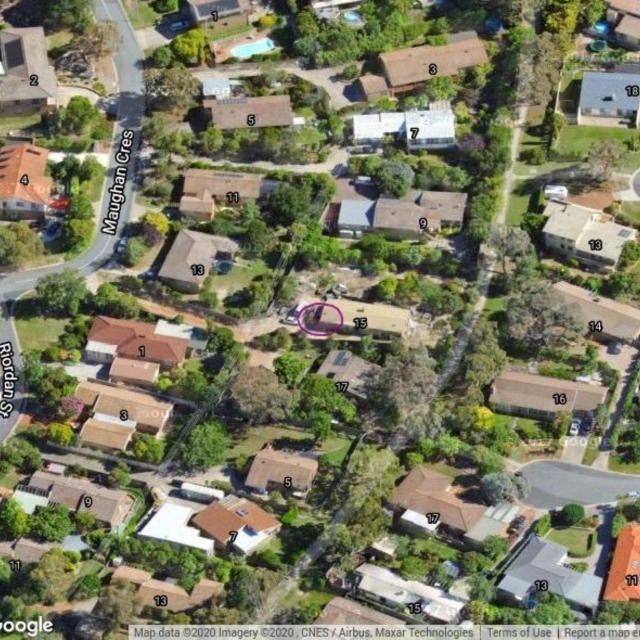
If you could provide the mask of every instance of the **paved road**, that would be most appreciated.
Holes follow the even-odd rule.
[[[549,509],[563,506],[567,503],[572,502],[584,505],[590,505],[613,502],[617,497],[630,491],[640,491],[640,478],[621,474],[602,471],[555,461],[537,461],[522,467],[521,473],[530,483],[532,487],[531,493],[523,502],[535,508]]]
[[[131,158],[128,164],[118,164],[112,152],[106,174],[107,189],[113,184],[114,173],[117,166],[126,166],[128,179],[124,190],[125,200],[120,211],[120,218],[116,234],[112,236],[100,232],[100,222],[92,245],[83,255],[74,260],[62,264],[9,275],[2,279],[0,301],[3,322],[0,327],[0,344],[10,342],[14,347],[14,365],[18,368],[23,367],[15,328],[9,316],[14,300],[24,293],[34,288],[39,278],[48,273],[56,273],[69,268],[77,269],[85,276],[101,268],[112,258],[115,245],[129,217],[134,197],[133,175],[135,154],[131,153]],[[118,0],[96,0],[95,15],[98,21],[111,20],[118,25],[122,38],[122,44],[114,59],[120,85],[120,100],[114,140],[115,148],[119,147],[124,129],[134,131],[134,149],[140,138],[141,123],[145,105],[142,75],[142,63],[143,55],[137,43],[134,33]],[[15,409],[8,418],[0,418],[0,442],[6,438],[19,419],[19,407],[23,401],[22,389],[13,400]],[[104,197],[99,220],[104,218],[109,207],[109,197]]]

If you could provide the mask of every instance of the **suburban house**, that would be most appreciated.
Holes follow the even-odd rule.
[[[474,30],[448,35],[448,44],[441,46],[425,45],[407,49],[402,49],[379,54],[379,61],[383,72],[382,76],[364,76],[360,86],[369,101],[382,97],[382,82],[376,78],[380,78],[386,85],[386,95],[391,97],[423,87],[427,81],[435,76],[456,76],[464,69],[487,63],[489,59],[483,43]],[[366,91],[372,91],[371,95]]]
[[[218,33],[249,25],[249,19],[250,5],[248,0],[186,0],[185,8],[191,23],[194,27],[205,26],[210,34]]]
[[[594,384],[564,380],[516,371],[506,371],[494,380],[489,401],[493,409],[498,412],[542,419],[553,420],[561,410],[580,416],[594,412],[598,405],[606,403],[608,391],[607,387]]]
[[[448,103],[446,108],[415,111],[400,113],[386,112],[373,114],[355,115],[353,119],[353,135],[355,144],[379,145],[388,135],[397,139],[402,138],[409,150],[442,149],[450,148],[455,145],[455,117]]]
[[[284,491],[291,490],[295,492],[304,493],[309,490],[318,471],[318,462],[314,459],[275,450],[271,448],[264,448],[255,455],[245,481],[245,485],[256,492],[265,495],[272,491]]]
[[[187,169],[184,173],[183,193],[181,198],[179,207],[182,215],[191,218],[197,222],[208,222],[215,216],[216,205],[225,207],[239,205],[249,199],[263,201],[271,193],[276,190],[280,182],[273,180],[269,180],[260,174],[242,173],[226,171],[217,171],[206,169]]]
[[[227,98],[231,97],[232,90],[231,88],[231,84],[228,78],[206,78],[201,80],[201,89],[203,98],[210,98],[214,99],[221,98]]]
[[[128,320],[116,319],[104,316],[98,316],[94,321],[88,336],[85,352],[88,361],[110,363],[117,357],[121,357],[155,363],[159,364],[162,370],[169,370],[183,363],[187,353],[188,341],[183,339],[160,335],[156,333],[154,324]]]
[[[159,542],[167,542],[177,547],[186,547],[200,550],[211,556],[214,552],[214,541],[203,537],[197,529],[188,525],[194,512],[190,507],[165,502],[146,522],[143,528],[137,532],[138,537],[145,538]]]
[[[455,491],[452,478],[425,467],[416,467],[406,477],[395,490],[390,500],[391,505],[396,513],[400,514],[398,524],[402,529],[417,535],[426,535],[444,527],[449,534],[461,538],[473,529],[482,518],[487,510],[486,506],[464,500]]]
[[[366,563],[359,566],[355,571],[355,576],[352,587],[353,592],[361,598],[382,604],[387,608],[396,609],[406,614],[409,610],[407,605],[417,603],[421,604],[421,616],[426,616],[435,621],[453,625],[460,621],[461,611],[466,605],[468,601],[453,596],[438,588],[430,586],[415,580],[405,580],[388,569],[372,564]]]
[[[634,95],[634,90],[628,90],[633,84],[633,79],[629,74],[612,72],[585,71],[582,81],[577,113],[577,124],[583,124],[611,126],[613,120],[619,121],[624,120],[636,127],[639,125],[640,95]]]
[[[380,366],[356,356],[349,351],[333,349],[329,352],[316,374],[324,376],[332,380],[337,384],[342,383],[347,385],[345,393],[362,399],[366,398],[366,383],[376,375],[381,370]]]
[[[51,192],[53,185],[53,179],[45,175],[49,154],[48,150],[26,143],[21,143],[4,146],[0,150],[0,220],[43,220],[51,198]],[[5,32],[0,31],[0,37]]]
[[[203,605],[212,600],[216,600],[221,597],[224,591],[224,584],[203,578],[194,586],[190,594],[176,584],[163,580],[154,579],[149,572],[125,565],[121,565],[116,568],[111,577],[111,581],[122,580],[136,586],[138,590],[136,594],[143,607],[161,608],[171,612],[186,611]],[[166,597],[166,604],[157,604],[165,601],[161,596]]]
[[[43,556],[49,551],[57,546],[53,543],[39,542],[23,537],[15,542],[11,548],[10,554],[3,549],[2,556],[9,556],[14,559],[19,561],[24,564],[35,564],[39,563]]]
[[[13,498],[20,503],[25,511],[32,514],[38,506],[62,504],[72,511],[91,513],[99,523],[104,523],[113,528],[123,525],[133,513],[134,505],[134,499],[123,491],[112,489],[97,485],[85,479],[57,475],[44,471],[37,471],[32,475],[27,484],[17,485]],[[42,502],[34,504],[32,496],[41,498]]]
[[[80,434],[81,442],[87,446],[107,450],[114,449],[125,450],[136,432],[161,437],[166,430],[173,414],[173,404],[146,393],[133,391],[117,386],[85,381],[78,386],[75,395],[92,409],[91,417],[86,420]]]
[[[341,597],[335,597],[326,604],[319,616],[313,624],[318,625],[406,625],[405,621],[377,611],[358,602]]]
[[[640,572],[640,524],[630,523],[623,526],[616,540],[614,553],[609,570],[602,599],[606,601],[631,602],[640,602],[640,585],[637,580],[629,579],[628,576],[638,576]]]
[[[593,293],[581,287],[560,280],[552,286],[567,305],[573,310],[577,317],[581,319],[585,329],[597,339],[602,341],[617,340],[629,343],[634,343],[640,334],[640,310],[636,308]],[[589,323],[600,323],[597,327]]]
[[[150,388],[153,388],[159,376],[160,370],[160,365],[156,363],[140,361],[126,358],[116,357],[112,363],[109,372],[109,381],[111,382]]]
[[[244,97],[210,100],[205,100],[203,104],[205,109],[210,112],[212,123],[221,130],[232,130],[244,128],[289,127],[294,124],[294,116],[291,105],[290,97],[286,95],[273,95],[258,97]]]
[[[204,510],[199,512],[193,519],[193,524],[206,536],[211,539],[211,544],[215,543],[222,549],[230,548],[246,555],[253,553],[280,531],[282,525],[275,517],[265,511],[256,504],[245,499],[228,494],[223,500],[209,504]]]
[[[549,201],[545,207],[544,214],[547,218],[543,231],[545,246],[549,252],[576,259],[585,265],[602,270],[613,270],[617,266],[624,244],[637,238],[638,233],[635,229],[616,223],[613,217],[598,210],[563,202]]]
[[[468,197],[466,193],[411,190],[402,199],[382,197],[375,201],[365,200],[343,200],[340,204],[337,225],[340,235],[344,237],[352,237],[368,231],[377,231],[390,238],[409,239],[419,239],[424,233],[437,232],[443,229],[458,229],[462,227]]]
[[[614,27],[610,37],[613,42],[624,48],[635,51],[640,50],[640,5],[634,0],[609,0],[606,17],[608,22]]]
[[[165,258],[158,274],[158,278],[174,289],[188,293],[198,293],[216,260],[233,261],[239,248],[238,243],[224,236],[218,236],[191,230],[183,229],[178,234]]]
[[[303,320],[307,329],[312,332],[318,332],[323,335],[328,333],[335,332],[358,339],[363,335],[369,335],[378,340],[390,340],[397,336],[404,337],[410,334],[413,327],[413,323],[410,310],[383,304],[373,304],[341,298],[330,302],[332,306],[312,306],[305,314]],[[339,309],[339,315],[332,307]]]
[[[576,572],[565,565],[570,561],[567,548],[534,535],[532,535],[510,561],[501,579],[497,584],[497,592],[503,599],[520,604],[534,601],[537,593],[535,585],[536,581],[545,581],[548,591],[565,599],[572,609],[583,612],[592,613],[597,609],[603,580],[593,575]]]
[[[8,27],[0,32],[0,116],[7,116],[37,113],[42,113],[55,108],[57,101],[57,78],[53,67],[49,64],[45,34],[42,27],[15,28]]]

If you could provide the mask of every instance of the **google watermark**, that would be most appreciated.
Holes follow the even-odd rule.
[[[53,622],[45,620],[40,616],[38,618],[27,621],[20,620],[16,621],[8,620],[9,621],[0,620],[0,634],[21,633],[28,637],[35,637],[42,633],[48,633],[54,631]]]

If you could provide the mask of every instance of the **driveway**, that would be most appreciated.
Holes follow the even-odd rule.
[[[164,35],[154,27],[150,27],[148,28],[140,29],[135,31],[135,36],[141,49],[145,51],[170,44],[171,38],[168,34]]]
[[[561,457],[561,461],[570,464],[577,465],[581,465],[583,457],[587,447],[589,440],[588,436],[566,436],[564,439],[564,445]]]
[[[86,97],[91,103],[95,105],[100,97],[98,93],[89,89],[78,86],[70,85],[59,85],[57,92],[57,99],[59,107],[67,106],[71,98],[75,96],[79,96]]]
[[[631,491],[640,491],[640,477],[602,471],[556,461],[535,461],[521,468],[521,473],[531,484],[531,493],[523,502],[533,507],[541,509],[550,509],[561,507],[570,502],[586,505],[614,502],[618,496]]]

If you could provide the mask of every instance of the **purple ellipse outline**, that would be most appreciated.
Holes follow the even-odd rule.
[[[303,307],[299,312],[296,318],[297,325],[301,331],[311,336],[328,338],[341,330],[344,325],[344,316],[339,308],[335,305],[324,302],[315,302]],[[325,306],[330,307],[336,310],[340,318],[340,324],[338,328],[330,333],[322,332],[314,332],[309,330],[302,326],[300,319],[305,312],[310,308],[317,306]]]

